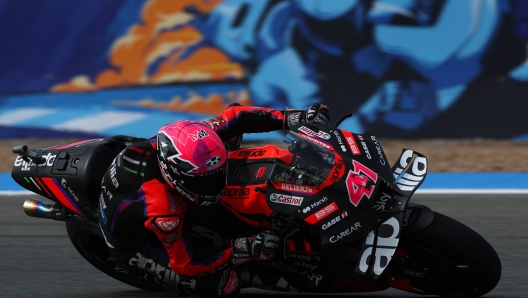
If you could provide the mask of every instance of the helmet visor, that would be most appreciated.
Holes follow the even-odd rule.
[[[190,176],[181,176],[181,183],[177,183],[175,189],[188,198],[195,201],[198,205],[202,205],[203,202],[213,203],[219,200],[226,186],[226,164],[215,171],[203,174],[199,174]]]

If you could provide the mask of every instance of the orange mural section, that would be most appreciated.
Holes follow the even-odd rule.
[[[217,93],[214,93],[205,98],[193,92],[189,92],[188,96],[185,100],[179,96],[175,96],[170,102],[157,102],[152,99],[147,99],[139,101],[113,100],[112,104],[124,106],[132,106],[146,108],[169,110],[199,113],[218,114],[225,110],[230,103],[239,103],[245,106],[251,104],[247,91],[243,90],[239,92],[231,92],[223,96]]]
[[[109,51],[109,62],[113,68],[102,70],[92,81],[88,76],[81,74],[77,75],[68,82],[58,84],[52,87],[51,92],[77,92],[98,90],[103,88],[124,87],[136,85],[154,85],[178,82],[203,81],[221,81],[227,79],[244,79],[244,71],[241,65],[230,61],[228,56],[218,49],[211,47],[204,47],[193,51],[184,59],[180,60],[183,53],[203,40],[202,34],[197,29],[187,24],[195,16],[184,11],[186,6],[195,5],[200,11],[209,12],[222,0],[191,0],[179,1],[151,0],[146,2],[142,9],[141,16],[142,23],[131,26],[126,35],[116,40]],[[156,63],[155,71],[149,74],[149,68]]]

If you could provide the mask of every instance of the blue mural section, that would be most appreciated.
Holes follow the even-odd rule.
[[[16,0],[6,0],[0,2],[0,35],[3,41],[0,51],[0,94],[39,92],[47,92],[53,85],[67,81],[71,78],[80,73],[94,76],[98,72],[109,66],[107,53],[114,40],[125,32],[130,25],[139,21],[139,11],[145,2],[141,0],[119,0],[107,1],[101,0],[79,1],[57,0],[20,1]]]
[[[178,62],[184,61],[202,48],[214,47],[226,54],[230,60],[243,66],[245,77],[236,87],[248,90],[252,104],[282,109],[287,106],[305,109],[314,102],[324,102],[332,109],[335,121],[349,114],[340,127],[357,132],[370,128],[380,137],[411,138],[453,138],[478,137],[528,139],[528,121],[524,114],[528,89],[528,0],[225,0],[208,12],[201,11],[191,0],[183,12],[192,16],[186,23],[174,26],[173,31],[190,26],[202,34],[200,41],[182,50]],[[107,56],[112,41],[124,35],[132,24],[140,23],[139,12],[150,1],[82,1],[50,0],[35,1],[35,9],[27,9],[24,1],[4,1],[0,6],[0,20],[10,26],[0,26],[0,34],[18,40],[1,48],[0,64],[5,65],[0,76],[0,93],[46,92],[55,84],[67,81],[79,73],[92,76],[109,67]],[[139,128],[146,127],[147,119],[207,118],[207,111],[197,113],[151,110],[139,107],[117,107],[107,104],[116,95],[139,101],[147,90],[153,99],[162,101],[186,88],[194,88],[201,92],[210,88],[223,88],[221,83],[208,86],[166,87],[155,89],[105,90],[84,94],[7,95],[0,99],[0,123],[5,131],[12,125],[11,133],[22,132],[26,126],[53,131],[70,131],[77,122],[70,121],[69,126],[51,121],[57,119],[66,122],[74,116],[83,117],[85,110],[97,114],[106,109],[129,113],[113,115],[137,120],[87,133],[115,133],[137,122]],[[10,122],[9,117],[19,107],[29,108],[28,113],[36,116],[24,122]],[[147,74],[154,73],[163,60],[148,66]],[[16,17],[29,11],[30,15],[22,20]]]

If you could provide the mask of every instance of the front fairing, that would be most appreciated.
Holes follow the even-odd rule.
[[[361,135],[313,124],[301,124],[286,136],[282,147],[293,154],[290,167],[281,173],[281,180],[273,179],[266,191],[268,204],[272,210],[286,213],[301,219],[322,234],[322,249],[338,244],[354,241],[366,235],[374,228],[405,208],[408,199],[391,191],[393,180],[387,159],[376,137],[369,131]]]

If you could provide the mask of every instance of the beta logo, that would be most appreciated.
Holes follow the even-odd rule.
[[[162,217],[157,217],[152,220],[151,223],[154,228],[160,232],[165,234],[170,233],[171,233],[176,230],[176,229],[180,223],[181,219],[179,216],[160,216]]]
[[[305,221],[313,225],[314,224],[325,218],[338,210],[338,206],[335,202],[331,202],[333,203],[327,205],[313,214],[306,218]]]
[[[299,206],[302,204],[303,198],[304,197],[293,196],[274,193],[270,195],[270,201],[274,203],[277,203],[289,205]]]

